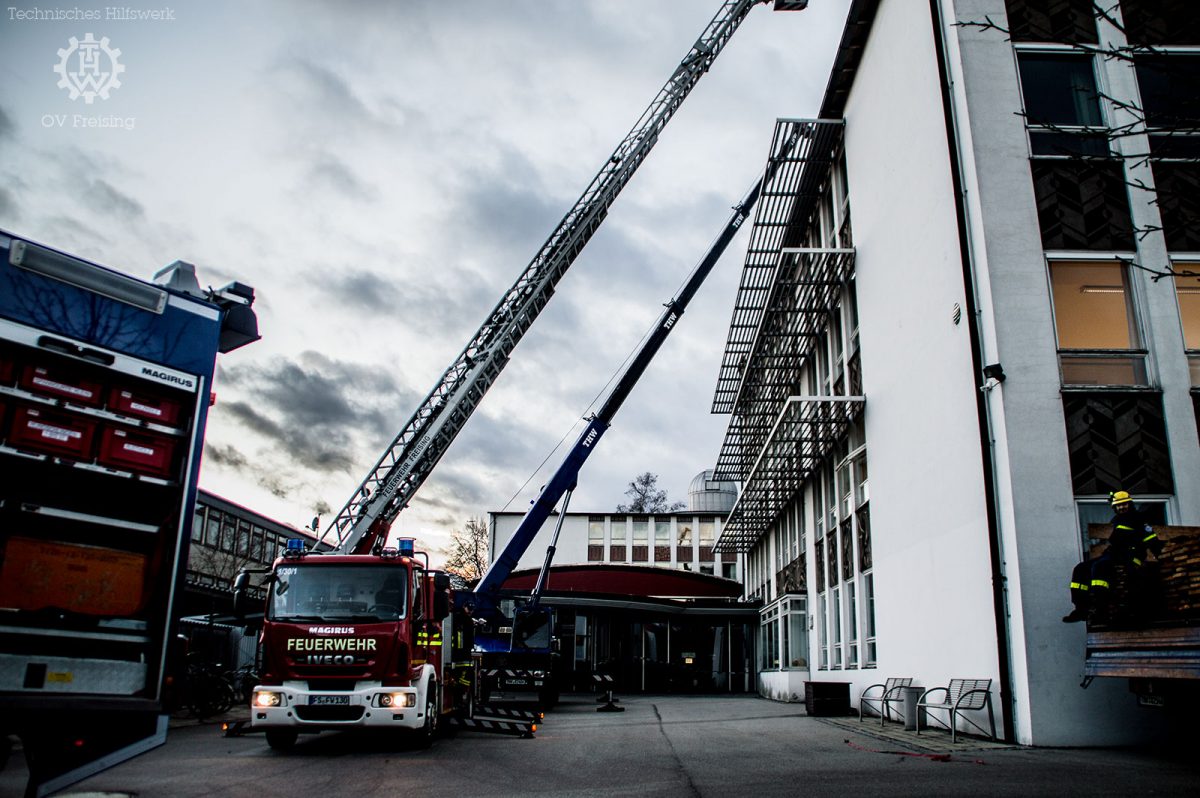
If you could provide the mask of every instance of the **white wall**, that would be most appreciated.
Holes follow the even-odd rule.
[[[893,676],[910,676],[926,687],[942,685],[954,677],[999,679],[999,663],[992,594],[981,453],[967,322],[952,323],[954,305],[965,306],[958,235],[929,4],[886,0],[881,5],[846,111],[846,156],[855,248],[871,501],[871,527],[875,575],[878,669],[843,674],[854,679],[853,698],[868,684]],[[999,711],[998,690],[992,697]]]

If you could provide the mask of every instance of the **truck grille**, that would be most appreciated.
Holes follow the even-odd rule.
[[[359,720],[363,716],[364,706],[314,706],[300,705],[293,708],[300,720],[311,721],[350,722]]]

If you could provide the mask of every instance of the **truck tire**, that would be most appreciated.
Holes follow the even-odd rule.
[[[294,746],[298,737],[298,732],[287,729],[268,729],[266,732],[266,739],[270,748],[276,751],[285,752],[290,751]]]
[[[440,727],[440,703],[438,699],[438,683],[431,680],[428,685],[426,692],[424,719],[423,726],[416,732],[416,744],[422,748],[428,748],[436,737]]]

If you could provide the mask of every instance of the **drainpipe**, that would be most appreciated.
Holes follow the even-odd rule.
[[[995,466],[987,391],[983,390],[985,381],[973,262],[967,221],[968,213],[962,178],[956,114],[947,61],[948,57],[940,0],[929,0],[933,27],[956,212],[965,294],[966,310],[976,388],[975,393],[981,447],[994,612],[999,664],[999,685],[1004,740],[1012,743],[1015,739],[1012,687],[1010,640],[1005,577],[996,505]]]

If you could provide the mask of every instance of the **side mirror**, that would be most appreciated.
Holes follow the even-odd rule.
[[[246,614],[248,598],[247,590],[251,574],[247,571],[241,571],[236,576],[233,583],[233,611],[235,616],[240,620],[244,620]]]

